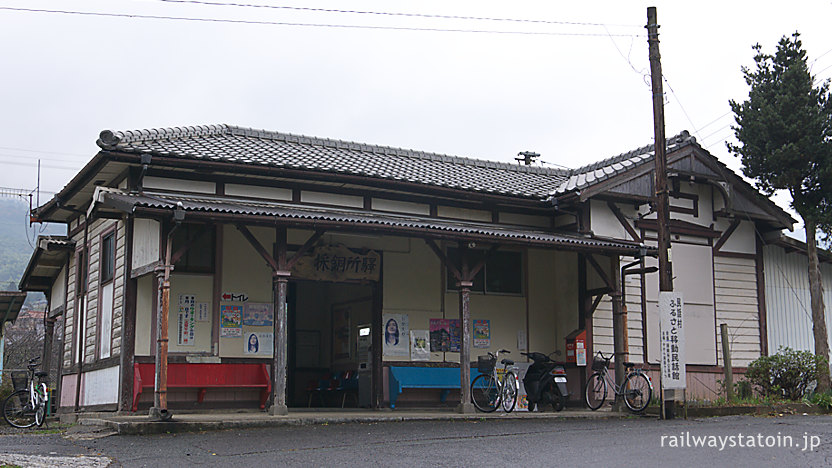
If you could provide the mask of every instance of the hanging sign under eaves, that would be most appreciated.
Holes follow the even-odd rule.
[[[312,252],[301,257],[291,270],[291,276],[294,278],[336,282],[353,280],[378,281],[380,277],[381,257],[379,253],[371,250],[363,253],[352,250],[342,245],[328,245],[315,248]]]

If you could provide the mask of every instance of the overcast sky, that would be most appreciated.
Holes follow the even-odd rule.
[[[102,129],[123,130],[220,123],[486,159],[513,162],[519,151],[538,151],[546,163],[576,167],[651,143],[653,132],[646,25],[646,6],[657,6],[666,97],[666,135],[689,130],[705,148],[736,171],[739,161],[727,152],[724,141],[732,136],[729,99],[745,100],[748,91],[739,67],[753,65],[751,45],[758,42],[773,52],[779,37],[799,30],[814,74],[823,79],[832,77],[832,3],[825,1],[776,2],[506,1],[410,1],[238,0],[175,1],[167,0],[0,0],[0,164],[0,187],[33,189],[37,183],[37,159],[42,160],[41,189],[56,192],[97,152],[96,139]],[[13,10],[17,8],[105,14],[100,16]],[[151,18],[147,16],[223,20],[227,22]],[[517,20],[452,19],[436,15]],[[346,10],[395,14],[351,13]],[[256,8],[242,4],[280,7]]]

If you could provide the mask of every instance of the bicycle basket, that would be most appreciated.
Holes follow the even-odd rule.
[[[496,359],[490,356],[478,356],[478,371],[482,374],[490,374],[493,370],[496,364]]]
[[[23,371],[14,371],[10,373],[11,375],[11,379],[13,387],[15,391],[27,389],[28,383],[28,377],[27,372]]]
[[[608,362],[606,360],[596,356],[593,361],[591,368],[595,371],[600,371],[607,368],[607,366]]]

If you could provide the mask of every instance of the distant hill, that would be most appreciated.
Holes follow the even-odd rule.
[[[47,225],[34,224],[31,228],[29,225],[28,202],[21,199],[7,198],[0,198],[0,290],[17,290],[19,281],[26,267],[34,249],[35,241],[38,235],[66,235],[66,229],[64,225],[55,224]],[[39,295],[30,294],[27,302],[39,299]]]

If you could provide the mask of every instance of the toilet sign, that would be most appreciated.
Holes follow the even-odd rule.
[[[684,315],[682,294],[678,292],[660,292],[659,299],[660,327],[661,357],[661,381],[663,389],[686,389],[685,354]]]

